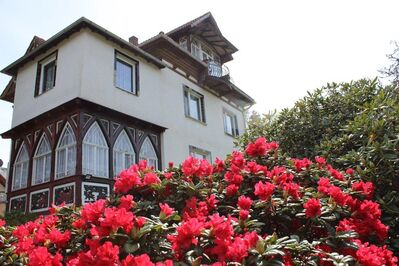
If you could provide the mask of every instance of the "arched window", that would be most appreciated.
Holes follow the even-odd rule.
[[[43,134],[36,149],[35,156],[34,154],[33,161],[32,184],[33,185],[44,183],[50,181],[51,165],[51,149],[47,136]]]
[[[97,122],[95,122],[89,129],[86,134],[83,140],[83,155],[82,159],[83,163],[83,174],[91,174],[95,176],[102,177],[108,177],[108,146],[103,134]]]
[[[113,153],[113,157],[114,175],[118,175],[121,171],[130,167],[135,161],[135,155],[134,150],[126,132],[123,130],[119,135],[114,145]]]
[[[55,178],[58,179],[63,177],[70,176],[75,174],[76,164],[76,139],[73,131],[70,125],[67,123],[64,128],[62,132],[61,136],[58,142],[56,152],[56,173]]]
[[[154,148],[153,145],[150,140],[148,136],[144,141],[141,147],[139,155],[140,160],[146,160],[148,165],[149,166],[153,166],[156,170],[158,167],[158,159]]]
[[[12,189],[14,190],[24,188],[27,186],[28,171],[29,163],[29,156],[27,148],[25,144],[23,143],[17,155],[14,166],[14,171]]]

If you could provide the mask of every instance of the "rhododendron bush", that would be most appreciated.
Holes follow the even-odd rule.
[[[51,214],[14,228],[0,225],[0,265],[28,264],[38,265],[211,265],[397,265],[397,259],[383,243],[387,238],[388,227],[380,221],[381,213],[379,205],[371,200],[375,186],[369,182],[363,182],[357,172],[351,169],[340,170],[332,168],[324,158],[301,159],[287,158],[280,155],[277,142],[267,142],[264,137],[248,144],[244,152],[235,151],[224,160],[216,159],[214,166],[203,160],[190,157],[179,166],[174,166],[171,162],[164,172],[156,172],[143,161],[121,172],[115,180],[114,193],[109,199],[96,201],[81,208],[72,208],[64,206],[55,206],[50,210]]]

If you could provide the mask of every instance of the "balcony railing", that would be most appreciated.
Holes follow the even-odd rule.
[[[225,67],[223,64],[223,66],[219,63],[215,61],[210,61],[210,60],[206,62],[208,66],[208,75],[214,77],[222,77],[230,74],[229,70],[226,65]]]

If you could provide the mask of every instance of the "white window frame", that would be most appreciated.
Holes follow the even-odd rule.
[[[33,159],[33,164],[32,175],[31,184],[32,186],[50,182],[51,176],[51,170],[52,150],[51,145],[48,138],[46,134],[44,133],[41,137],[36,148]],[[36,177],[37,161],[42,158],[44,158],[43,163],[43,172],[41,177]],[[50,149],[46,153],[40,154],[38,155],[37,153],[40,147],[43,143],[43,141],[47,141],[47,143]],[[48,179],[46,182],[46,167],[49,163],[50,169]],[[48,163],[47,156],[50,155],[49,161]],[[40,178],[40,180],[37,179]]]
[[[235,137],[239,136],[239,132],[237,116],[232,112],[225,109],[223,109],[223,118],[224,132],[228,135],[234,137]],[[227,124],[226,116],[230,116],[232,125],[231,123],[232,132],[228,132],[228,128],[226,122]]]
[[[84,200],[84,185],[89,185],[101,187],[106,187],[107,189],[107,197],[109,197],[110,193],[110,185],[108,184],[99,183],[89,182],[82,182],[81,192],[81,196],[82,206],[88,203],[91,203],[89,202],[86,203]]]
[[[27,194],[23,194],[21,195],[15,196],[10,198],[9,201],[9,212],[14,211],[11,208],[11,204],[12,200],[20,198],[25,197],[25,204],[23,212],[25,213],[26,212],[27,198]]]
[[[133,163],[135,162],[136,158],[136,154],[134,148],[126,131],[124,130],[122,130],[119,134],[114,143],[113,152],[113,164],[114,176],[119,174],[120,171],[116,171],[116,153],[121,153],[123,162],[122,163],[123,167],[126,167],[126,155],[132,155],[133,157]],[[130,146],[132,152],[128,152],[125,150],[116,150],[116,146],[118,141],[120,140],[118,139],[124,137],[122,136],[123,134],[125,135],[127,139]]]
[[[77,145],[75,133],[69,123],[67,122],[64,127],[61,134],[57,144],[57,146],[55,154],[55,172],[54,177],[56,180],[75,175],[76,171],[77,159]],[[66,166],[65,171],[62,176],[59,176],[58,169],[58,159],[59,153],[61,150],[65,150],[65,162]],[[68,174],[68,152],[70,148],[71,150],[74,145],[75,147],[75,159],[74,168],[73,172]],[[65,132],[68,130],[68,128],[74,139],[74,143],[62,146],[62,147],[59,146],[62,141],[65,134]]]
[[[184,103],[185,113],[186,117],[188,117],[200,122],[205,123],[206,123],[205,114],[205,103],[204,96],[201,94],[186,86],[184,86]],[[191,97],[199,99],[198,100],[199,105],[198,108],[198,118],[193,115],[193,110],[190,109],[190,103]]]
[[[154,160],[155,162],[154,170],[158,170],[158,166],[159,160],[154,146],[152,142],[148,136],[144,139],[144,140],[142,144],[141,145],[139,153],[139,160],[146,160],[148,164],[149,160]],[[145,157],[141,155],[142,148],[146,142],[149,142],[152,150],[155,155],[154,157]]]
[[[107,142],[99,124],[96,122],[94,122],[87,131],[83,139],[82,146],[82,162],[83,174],[87,174],[103,178],[109,178],[109,148]],[[91,146],[95,148],[94,151],[94,158],[96,158],[98,150],[99,149],[106,149],[106,170],[106,174],[104,175],[100,175],[98,165],[94,165],[94,172],[96,173],[91,173],[84,171],[86,170],[84,166],[85,166],[84,161],[85,163],[84,153],[85,145]],[[107,146],[102,146],[97,144],[89,143],[85,141],[87,135],[95,125],[96,126],[98,127],[104,140],[104,141]],[[96,163],[97,159],[93,162]]]
[[[12,188],[12,191],[14,191],[22,189],[27,187],[29,173],[29,169],[30,157],[28,149],[25,143],[23,142],[21,145],[16,157],[13,168]],[[26,179],[26,183],[23,186],[22,181],[22,173],[24,172],[21,172],[21,175],[19,177],[19,186],[17,187],[15,186],[16,180],[16,173],[17,165],[20,164],[22,165],[26,163],[27,165],[26,176],[25,181]],[[28,156],[28,159],[23,161],[17,162],[21,153],[24,148]],[[22,171],[23,167],[21,170]]]
[[[134,95],[138,95],[138,76],[137,78],[138,70],[137,72],[138,65],[138,61],[135,60],[115,50],[114,74],[114,86],[117,88]],[[131,88],[129,89],[120,87],[117,83],[117,77],[118,73],[117,70],[117,63],[119,62],[128,66],[131,67]]]
[[[29,212],[32,213],[47,211],[49,209],[50,205],[50,192],[49,188],[45,188],[47,189],[43,189],[31,192],[30,195],[29,208]],[[33,210],[32,212],[32,196],[36,194],[37,194],[47,191],[48,191],[47,206],[46,208],[39,209],[37,210]]]
[[[56,79],[57,63],[57,53],[53,53],[55,54],[52,54],[48,57],[39,62],[40,72],[40,81],[39,86],[38,95],[40,95],[54,88],[56,83]],[[53,85],[52,85],[48,88],[44,86],[44,71],[45,67],[51,63],[54,62],[55,64],[54,78]]]
[[[198,159],[204,159],[210,162],[212,162],[212,158],[211,153],[210,151],[206,150],[190,145],[189,148],[189,155],[195,158],[202,157]],[[200,155],[199,156],[195,156],[198,155]]]
[[[53,187],[53,197],[52,201],[55,205],[55,190],[61,188],[71,186],[73,186],[73,192],[74,190],[73,197],[73,203],[67,204],[65,205],[68,206],[72,206],[76,201],[76,187],[75,182],[70,182],[72,183],[68,183],[56,186]]]

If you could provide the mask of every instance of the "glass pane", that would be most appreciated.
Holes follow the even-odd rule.
[[[225,127],[226,133],[231,134],[229,135],[234,135],[233,128],[233,121],[232,117],[226,114],[225,115]]]
[[[52,88],[53,88],[55,75],[55,61],[53,61],[44,66],[43,72],[43,86],[42,88],[43,92],[44,92]]]
[[[153,166],[154,166],[155,169],[157,169],[157,156],[154,148],[151,142],[147,136],[141,147],[139,156],[140,160],[147,160],[148,165]]]
[[[67,171],[66,175],[71,175],[75,174],[76,164],[76,145],[75,145],[68,148],[68,154],[67,152],[68,157],[67,164]]]
[[[198,120],[200,120],[200,102],[198,97],[191,95],[190,94],[189,100],[189,104],[190,116]]]
[[[117,59],[116,64],[116,86],[119,88],[126,90],[130,92],[133,92],[133,82],[132,78],[133,70],[132,66]]]

